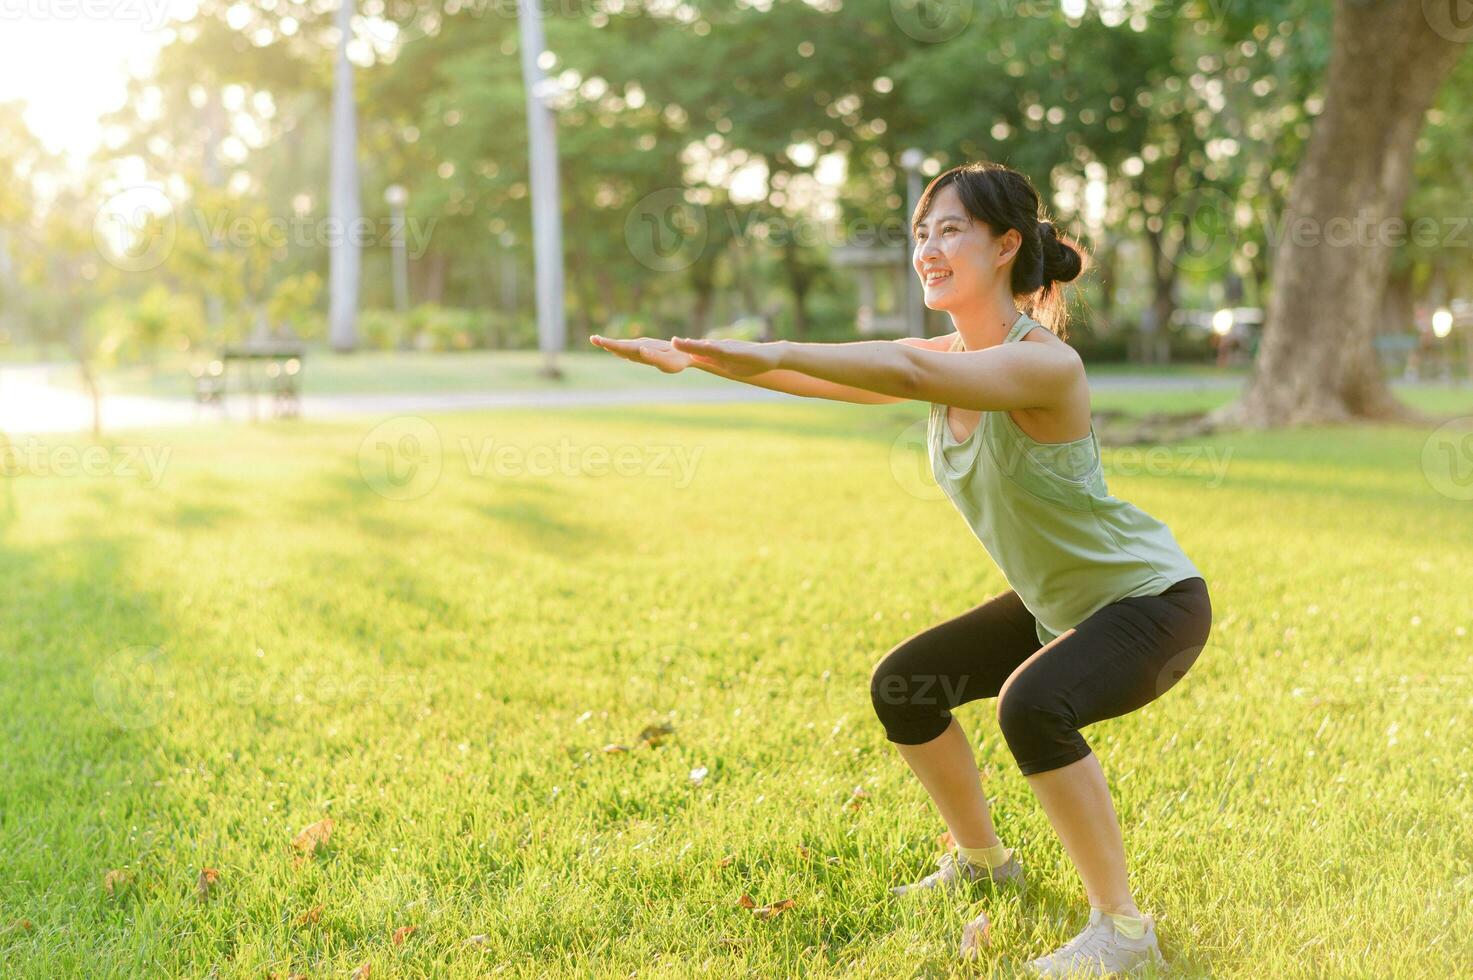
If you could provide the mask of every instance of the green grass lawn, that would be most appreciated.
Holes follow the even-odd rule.
[[[962,707],[1003,835],[1030,868],[1032,890],[988,900],[994,945],[980,966],[953,957],[972,904],[892,901],[886,888],[932,868],[942,825],[874,719],[866,688],[871,667],[894,643],[1007,587],[957,513],[920,475],[919,407],[800,403],[445,415],[417,421],[238,426],[128,435],[77,463],[62,443],[25,444],[23,473],[0,481],[5,592],[0,601],[0,976],[345,976],[366,961],[375,976],[1003,976],[1077,932],[1087,913],[1078,881],[1000,739],[989,701]],[[1086,730],[1116,791],[1139,901],[1156,916],[1174,977],[1445,977],[1473,975],[1473,636],[1470,502],[1435,492],[1422,463],[1426,432],[1384,426],[1226,436],[1163,448],[1153,465],[1124,450],[1105,453],[1109,489],[1166,521],[1211,584],[1216,623],[1193,673],[1157,703]],[[309,856],[292,846],[296,834],[328,817],[332,836]],[[739,903],[743,895],[794,906],[765,921]],[[670,725],[660,745],[641,742],[642,729]]]

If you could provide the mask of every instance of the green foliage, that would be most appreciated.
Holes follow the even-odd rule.
[[[94,313],[88,325],[88,333],[95,338],[92,348],[97,360],[104,364],[156,360],[161,353],[188,350],[205,336],[205,311],[199,298],[192,294],[175,292],[157,283],[135,299],[122,298],[111,300]]]
[[[273,326],[286,326],[302,339],[314,339],[321,336],[323,320],[318,311],[318,301],[323,289],[323,279],[313,271],[285,277],[275,285],[267,304],[268,319]]]
[[[468,350],[485,345],[485,318],[477,311],[442,307],[436,304],[424,304],[415,308],[408,317],[408,323],[415,348],[421,350],[445,351],[450,350]]]
[[[361,344],[366,348],[378,350],[393,350],[408,345],[412,337],[409,317],[396,311],[377,308],[362,310],[358,319],[358,331]]]

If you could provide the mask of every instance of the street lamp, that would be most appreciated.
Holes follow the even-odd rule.
[[[559,93],[557,80],[545,78],[539,61],[546,49],[540,7],[532,0],[518,0],[521,56],[528,122],[529,164],[531,191],[536,310],[540,346],[544,357],[543,377],[559,378],[563,375],[557,365],[557,353],[565,346],[564,279],[559,173],[553,100]]]
[[[924,152],[913,147],[903,151],[900,157],[900,164],[907,176],[907,200],[908,204],[905,221],[907,240],[907,253],[905,257],[906,287],[906,318],[909,336],[924,337],[924,317],[919,282],[913,266],[916,243],[911,218],[918,203],[922,188],[919,170],[924,161]]]
[[[391,184],[385,190],[385,200],[391,209],[393,260],[393,289],[396,310],[401,313],[407,312],[409,306],[408,293],[408,275],[407,252],[405,238],[405,211],[408,199],[408,190],[401,184]]]
[[[332,219],[341,235],[330,251],[330,290],[329,335],[332,347],[339,352],[349,352],[357,347],[357,319],[361,271],[361,256],[353,231],[361,220],[360,178],[357,155],[357,133],[353,67],[348,57],[348,48],[352,36],[353,0],[341,0],[337,13],[338,45],[333,88],[330,190]]]
[[[1453,316],[1451,310],[1444,308],[1436,311],[1432,317],[1432,329],[1435,336],[1440,339],[1447,337],[1451,331],[1453,323]]]

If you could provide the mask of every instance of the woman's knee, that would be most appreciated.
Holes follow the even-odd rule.
[[[1011,753],[1025,773],[1041,770],[1087,753],[1087,745],[1077,730],[1070,708],[1054,692],[1036,685],[1014,683],[1005,687],[998,697],[997,706],[998,724]]]
[[[950,722],[949,702],[946,693],[951,680],[925,668],[901,646],[896,648],[878,661],[871,673],[870,692],[872,705],[890,740],[907,744],[919,744],[938,736]]]

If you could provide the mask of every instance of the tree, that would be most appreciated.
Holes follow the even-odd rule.
[[[1417,140],[1430,105],[1467,47],[1435,28],[1416,0],[1336,0],[1323,110],[1316,121],[1281,221],[1264,332],[1253,372],[1242,398],[1209,415],[1210,422],[1256,428],[1356,419],[1423,420],[1391,395],[1372,345],[1393,250],[1410,187]]]

